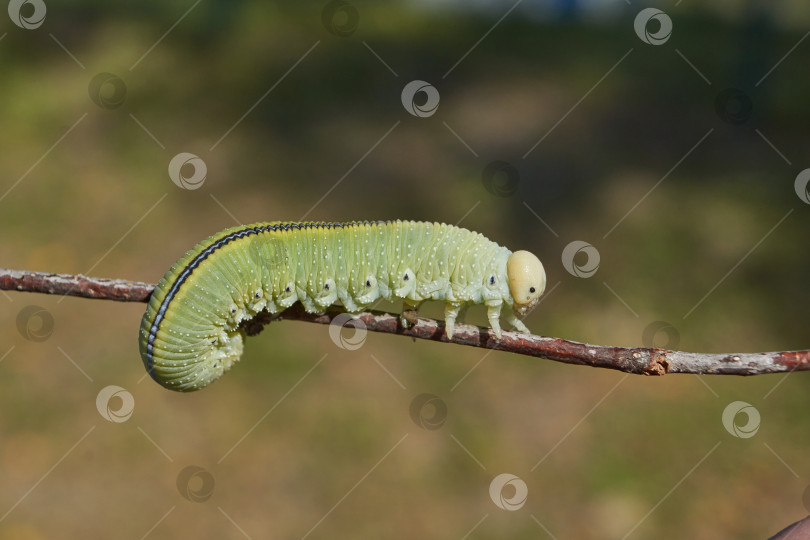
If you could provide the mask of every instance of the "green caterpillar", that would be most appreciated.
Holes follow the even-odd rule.
[[[310,222],[302,223],[282,222],[262,223],[227,229],[199,243],[172,266],[153,291],[140,328],[140,351],[147,371],[158,383],[172,390],[189,391],[200,389],[223,375],[242,355],[244,332],[241,324],[262,312],[277,314],[299,300],[308,312],[320,312],[339,300],[349,313],[358,313],[381,297],[389,300],[402,299],[405,307],[416,308],[424,300],[444,300],[446,332],[451,338],[459,311],[468,304],[488,305],[488,320],[495,334],[501,338],[500,318],[503,305],[513,308],[505,311],[505,320],[521,332],[529,331],[518,318],[536,304],[546,285],[545,269],[536,256],[523,250],[513,253],[477,233],[447,224],[407,221],[337,223]]]

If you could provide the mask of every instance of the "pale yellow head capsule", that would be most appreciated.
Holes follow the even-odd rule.
[[[524,315],[536,304],[546,287],[546,275],[543,265],[535,255],[527,251],[516,251],[510,255],[507,261],[507,274],[510,292],[514,302],[514,310],[519,315]]]

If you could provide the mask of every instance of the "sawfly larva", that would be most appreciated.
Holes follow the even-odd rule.
[[[217,379],[242,356],[245,323],[261,313],[277,314],[299,300],[307,312],[321,312],[339,300],[349,313],[358,313],[380,298],[403,301],[403,307],[414,309],[425,300],[445,301],[445,329],[450,338],[460,310],[470,304],[486,304],[489,323],[496,335],[501,338],[500,317],[503,306],[505,320],[521,332],[529,331],[518,318],[535,305],[546,286],[545,268],[533,254],[522,250],[513,253],[473,231],[445,224],[409,221],[377,222],[325,223],[272,222],[229,228],[197,244],[172,266],[153,291],[140,328],[140,352],[148,373],[165,388],[181,391],[197,390]]]

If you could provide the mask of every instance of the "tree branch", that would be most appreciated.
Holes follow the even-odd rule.
[[[0,268],[0,290],[14,290],[19,291],[103,299],[127,302],[147,302],[156,284],[115,279],[93,278],[80,275],[74,275],[12,270]]]
[[[810,370],[810,350],[781,352],[726,354],[707,354],[683,352],[652,348],[629,348],[591,345],[562,339],[504,331],[500,341],[486,328],[457,323],[452,340],[448,340],[442,322],[417,316],[412,311],[404,314],[413,326],[406,329],[399,325],[399,316],[376,311],[362,312],[357,319],[348,321],[346,325],[377,332],[396,334],[417,338],[511,352],[565,363],[612,369],[633,374],[662,375],[669,373],[754,375],[761,374]],[[55,294],[131,302],[147,302],[155,284],[115,279],[102,279],[76,275],[54,274],[0,269],[0,289]],[[278,320],[292,320],[328,324],[345,312],[335,305],[322,314],[307,314],[299,303],[275,316],[262,314],[244,327],[249,335],[258,333],[265,324]]]

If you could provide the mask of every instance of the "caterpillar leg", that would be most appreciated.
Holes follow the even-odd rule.
[[[340,298],[340,300],[344,307],[347,312],[352,313],[358,313],[363,310],[349,297],[348,296]]]
[[[505,317],[507,322],[513,326],[518,332],[525,333],[530,333],[530,331],[521,320],[517,318],[515,314],[511,312],[508,312]]]
[[[422,302],[410,302],[406,299],[403,299],[403,304],[402,311],[399,318],[400,323],[403,328],[408,328],[412,326],[412,323],[406,319],[405,312],[412,312],[416,314]]]
[[[502,331],[500,325],[501,307],[503,306],[500,304],[488,306],[487,314],[490,326],[499,340],[502,336]]]
[[[452,339],[453,336],[455,323],[461,308],[461,304],[457,304],[447,303],[445,309],[445,326],[446,332],[448,339]]]
[[[321,310],[316,306],[314,301],[304,291],[300,291],[297,298],[303,306],[307,313],[316,313]]]

